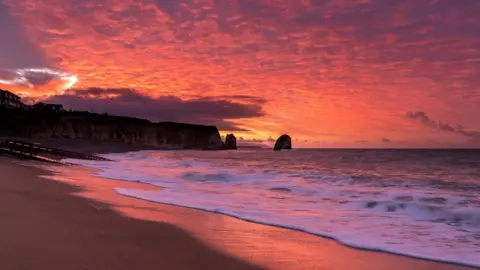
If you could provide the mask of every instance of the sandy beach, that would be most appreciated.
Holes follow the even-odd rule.
[[[74,174],[65,175],[63,166],[55,167],[56,174],[30,166],[36,163],[0,157],[0,211],[2,218],[0,225],[0,258],[3,269],[337,269],[378,270],[383,269],[458,270],[471,268],[416,259],[379,252],[362,251],[342,246],[334,241],[294,231],[251,223],[226,216],[184,208],[152,203],[122,196],[115,193],[114,187],[132,187],[150,189],[155,187],[141,184],[101,179],[91,176],[89,169],[77,166]]]

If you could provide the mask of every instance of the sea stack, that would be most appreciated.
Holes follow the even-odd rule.
[[[225,138],[225,140],[224,149],[229,150],[235,150],[237,149],[236,136],[235,138],[234,134],[227,134]]]
[[[283,135],[282,135],[277,139],[273,150],[275,151],[284,150],[288,150],[292,149],[291,138],[289,135],[285,134]]]

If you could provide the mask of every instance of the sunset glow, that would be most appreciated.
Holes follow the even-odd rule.
[[[480,75],[480,2],[476,0],[455,1],[315,0],[177,0],[119,0],[75,1],[53,0],[0,0],[0,32],[3,36],[0,53],[0,88],[33,97],[48,95],[53,100],[72,106],[100,98],[121,104],[124,113],[156,120],[172,120],[217,125],[223,134],[232,132],[246,141],[261,140],[268,144],[268,137],[276,138],[283,133],[291,134],[297,146],[339,147],[480,146]],[[154,109],[169,106],[171,111]]]
[[[3,72],[10,73],[13,75],[11,79],[0,79],[0,83],[16,90],[17,94],[29,97],[44,96],[48,96],[62,94],[76,84],[78,80],[77,76],[66,73],[53,70],[46,68],[25,68],[27,69],[7,70]],[[42,79],[40,91],[36,85],[40,80]],[[49,83],[50,80],[58,81],[56,85]]]

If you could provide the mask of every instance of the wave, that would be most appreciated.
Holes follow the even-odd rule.
[[[443,206],[446,200],[443,198],[432,198],[437,205],[413,203],[400,203],[396,201],[365,201],[362,205],[366,208],[378,210],[386,212],[401,212],[407,215],[412,216],[420,220],[443,223],[453,226],[461,227],[467,225],[470,227],[475,227],[480,228],[480,211],[477,209],[460,209],[453,206]]]
[[[181,178],[187,180],[201,181],[205,182],[209,181],[218,182],[228,182],[234,180],[234,178],[231,174],[225,173],[205,173],[190,171],[191,172],[186,172],[182,174]]]

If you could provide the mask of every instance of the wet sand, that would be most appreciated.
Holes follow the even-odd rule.
[[[148,185],[90,177],[90,170],[80,166],[68,169],[69,175],[62,175],[65,166],[49,167],[61,173],[54,175],[46,171],[31,167],[33,163],[0,157],[0,240],[0,259],[3,269],[297,269],[334,269],[377,270],[383,269],[456,270],[471,268],[416,259],[384,253],[358,250],[342,246],[334,241],[299,232],[242,221],[231,217],[179,207],[157,204],[118,195],[112,188],[119,187],[130,187],[148,189],[157,188]]]

